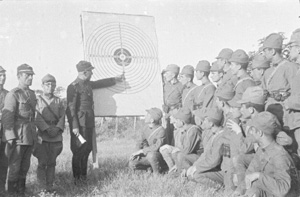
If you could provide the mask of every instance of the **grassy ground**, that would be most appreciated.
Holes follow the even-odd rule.
[[[183,196],[222,196],[222,191],[218,185],[211,184],[211,187],[206,186],[206,187],[184,180],[172,178],[165,175],[155,176],[146,172],[134,173],[128,169],[128,159],[131,153],[135,151],[135,140],[132,138],[128,138],[110,139],[106,138],[102,142],[100,136],[98,136],[98,152],[100,168],[92,171],[91,157],[89,161],[90,165],[88,176],[88,180],[87,185],[74,186],[71,168],[71,161],[72,155],[69,147],[70,141],[69,133],[64,133],[64,147],[63,151],[57,160],[56,175],[56,179],[55,183],[57,190],[56,196],[132,196]],[[35,171],[37,166],[37,159],[32,156],[32,161],[27,180],[27,196],[54,196],[56,195],[41,192],[38,183],[37,183]]]

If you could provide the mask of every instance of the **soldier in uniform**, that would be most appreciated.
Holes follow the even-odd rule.
[[[233,52],[233,50],[228,48],[225,48],[221,50],[219,54],[216,58],[217,60],[217,64],[219,67],[219,69],[223,70],[224,74],[224,76],[222,80],[222,83],[226,84],[230,83],[233,87],[236,84],[237,80],[237,76],[232,74],[230,66],[231,65],[229,61],[229,60],[232,56]]]
[[[267,70],[262,78],[262,82],[261,86],[265,91],[268,96],[266,103],[266,110],[276,115],[281,124],[282,124],[286,127],[287,125],[283,117],[286,112],[282,105],[283,101],[287,99],[291,92],[291,86],[292,80],[296,73],[298,69],[297,64],[290,62],[287,60],[283,59],[281,52],[282,52],[282,45],[283,39],[281,35],[275,33],[271,33],[265,40],[261,48],[263,56],[265,56],[267,60],[271,62],[271,67]]]
[[[188,178],[197,182],[202,182],[204,178],[208,178],[212,179],[216,181],[220,178],[222,183],[223,179],[222,171],[221,173],[219,167],[221,163],[222,159],[221,150],[222,144],[224,143],[222,137],[223,130],[220,124],[223,117],[223,113],[215,108],[207,111],[204,121],[202,124],[203,132],[202,136],[204,145],[204,151],[192,166],[185,171],[183,171],[182,176],[187,176]],[[212,172],[219,172],[218,175]]]
[[[199,127],[193,124],[192,123],[192,114],[190,110],[186,108],[182,108],[173,116],[176,120],[175,125],[176,123],[176,127],[180,129],[181,133],[181,137],[182,147],[179,152],[177,152],[174,156],[175,164],[177,169],[177,173],[180,173],[182,169],[187,169],[198,159],[202,152],[203,151],[201,141],[201,131]]]
[[[287,111],[287,117],[286,115],[287,124],[289,128],[291,135],[294,135],[296,142],[295,152],[300,156],[300,71],[299,67],[300,61],[300,29],[296,29],[293,33],[290,40],[289,44],[290,50],[290,54],[289,56],[290,60],[296,62],[298,66],[298,69],[295,76],[294,77],[291,81],[290,88],[291,86],[291,96],[287,98],[284,102],[284,107]]]
[[[56,80],[54,76],[48,74],[42,78],[43,95],[37,96],[36,117],[36,125],[38,129],[38,141],[35,147],[33,154],[38,160],[37,174],[37,178],[39,182],[47,191],[52,192],[53,190],[53,185],[55,178],[55,174],[56,158],[61,152],[63,148],[62,139],[62,134],[64,129],[65,123],[65,111],[64,106],[62,100],[54,95],[54,91],[56,87]]]
[[[180,74],[180,80],[179,80],[184,87],[182,94],[182,108],[188,108],[191,112],[193,109],[193,100],[195,92],[195,90],[197,87],[197,85],[193,83],[194,73],[194,69],[191,65],[188,65],[184,66]]]
[[[270,62],[263,56],[258,54],[254,56],[251,66],[251,75],[254,80],[256,84],[257,85],[261,85],[261,80],[266,70],[266,69],[270,68]]]
[[[2,137],[3,129],[2,123],[0,120],[0,130],[1,128],[0,135],[0,196],[5,193],[5,188],[7,175],[8,163],[8,159],[5,153],[5,148],[6,144]],[[1,65],[0,67],[0,119],[2,116],[2,110],[4,106],[4,101],[6,96],[8,92],[5,88],[4,90],[4,86],[6,79],[6,71]]]
[[[231,63],[231,71],[233,75],[237,76],[238,80],[236,84],[234,86],[235,95],[233,98],[234,102],[241,99],[242,97],[243,91],[244,93],[246,89],[251,86],[255,86],[255,83],[253,79],[249,76],[247,72],[247,68],[249,61],[249,57],[244,50],[238,49],[233,53],[231,58],[229,60]]]
[[[152,108],[147,111],[146,109],[147,113],[145,117],[145,124],[149,124],[143,129],[141,137],[137,144],[139,150],[131,155],[129,161],[129,165],[131,169],[138,170],[146,170],[150,167],[152,168],[153,172],[157,174],[162,172],[163,168],[163,158],[160,152],[159,153],[159,148],[166,143],[166,136],[165,129],[161,125],[161,120],[163,115],[161,110],[157,108]]]
[[[253,118],[250,124],[249,133],[255,138],[255,142],[259,144],[259,147],[246,172],[245,180],[237,187],[243,187],[239,191],[246,191],[246,196],[298,196],[296,193],[298,185],[298,174],[292,159],[283,147],[276,142],[274,137],[279,123],[275,115],[274,115],[269,112],[261,112]]]
[[[19,84],[17,88],[12,89],[6,96],[4,106],[2,113],[3,133],[3,140],[7,142],[6,148],[8,159],[8,192],[13,195],[16,191],[20,195],[25,195],[25,189],[26,177],[30,164],[30,160],[34,143],[36,142],[36,130],[34,122],[36,102],[35,92],[28,88],[32,83],[34,73],[32,67],[26,64],[22,64],[17,68]]]
[[[75,66],[77,67],[78,75],[77,79],[68,86],[67,91],[67,108],[66,113],[68,120],[70,128],[71,134],[71,149],[73,153],[72,162],[73,175],[75,179],[75,183],[80,180],[85,181],[87,173],[87,164],[89,155],[92,150],[92,141],[93,131],[95,127],[95,121],[93,105],[93,89],[103,88],[115,85],[118,82],[122,82],[123,76],[116,77],[98,80],[96,81],[90,81],[91,77],[93,73],[92,71],[94,68],[90,62],[85,61],[81,61]],[[87,141],[82,145],[78,137],[82,137]]]
[[[204,60],[200,61],[199,61],[196,67],[195,72],[196,78],[201,81],[202,84],[195,89],[195,92],[193,100],[193,110],[202,110],[200,109],[205,108],[209,107],[212,102],[212,99],[216,89],[214,85],[211,82],[208,77],[210,73],[210,64],[208,61]]]
[[[163,88],[164,103],[162,109],[163,107],[164,118],[164,122],[163,124],[166,129],[167,139],[167,144],[174,145],[173,135],[174,127],[170,122],[170,116],[175,113],[181,107],[182,99],[182,93],[184,86],[177,80],[180,68],[176,65],[175,64],[171,64],[167,66],[167,68],[162,72],[165,74],[163,74],[165,81]]]

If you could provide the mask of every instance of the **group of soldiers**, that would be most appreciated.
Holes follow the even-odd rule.
[[[56,159],[63,149],[62,136],[65,126],[65,114],[67,117],[71,133],[72,167],[75,184],[82,184],[86,183],[87,174],[88,158],[92,148],[92,140],[95,128],[93,105],[93,94],[92,89],[111,86],[123,81],[125,77],[121,76],[94,81],[90,81],[94,68],[89,61],[80,61],[76,66],[78,73],[78,77],[67,87],[67,106],[64,106],[63,100],[53,94],[57,85],[55,77],[49,74],[45,75],[42,79],[43,94],[37,96],[31,88],[34,72],[32,67],[26,64],[20,65],[17,69],[17,76],[19,83],[17,87],[8,92],[4,87],[6,76],[6,70],[0,66],[0,97],[1,123],[0,166],[0,196],[25,196],[26,177],[29,169],[32,153],[38,160],[38,164],[36,172],[38,183],[41,189],[47,192],[56,192],[54,187]]]
[[[283,37],[275,32],[267,36],[251,62],[246,52],[240,49],[234,51],[228,48],[222,49],[212,64],[205,60],[200,61],[195,67],[188,65],[181,69],[175,64],[168,65],[163,72],[164,82],[164,101],[162,109],[154,108],[149,109],[145,118],[146,125],[137,144],[138,150],[132,154],[129,160],[129,166],[134,170],[147,170],[156,174],[167,173],[171,178],[178,177],[204,184],[210,180],[225,186],[225,195],[236,196],[298,196],[298,178],[300,146],[300,29],[296,29],[293,33],[287,46],[290,52],[288,58],[283,58]],[[197,86],[193,82],[194,77],[201,81],[201,85]]]

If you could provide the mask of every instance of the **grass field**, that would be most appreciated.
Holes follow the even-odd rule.
[[[134,173],[128,169],[128,159],[131,153],[135,151],[135,141],[132,137],[120,138],[116,139],[112,138],[107,138],[101,141],[101,135],[97,139],[98,145],[99,169],[92,170],[91,154],[89,159],[90,166],[88,174],[88,181],[86,185],[74,186],[72,177],[71,162],[72,154],[69,147],[70,143],[69,133],[65,132],[64,137],[64,147],[63,151],[57,160],[56,173],[56,179],[55,183],[57,191],[55,195],[47,193],[41,192],[37,182],[35,171],[37,166],[37,159],[32,156],[32,163],[27,178],[27,194],[30,196],[91,196],[129,196],[133,197],[138,196],[173,196],[177,197],[194,196],[223,196],[219,185],[212,184],[208,187],[184,180],[171,178],[166,175],[155,176],[146,172]]]

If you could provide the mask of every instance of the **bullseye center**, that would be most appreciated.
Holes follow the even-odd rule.
[[[120,54],[119,58],[123,61],[126,59],[126,55],[122,54]]]

